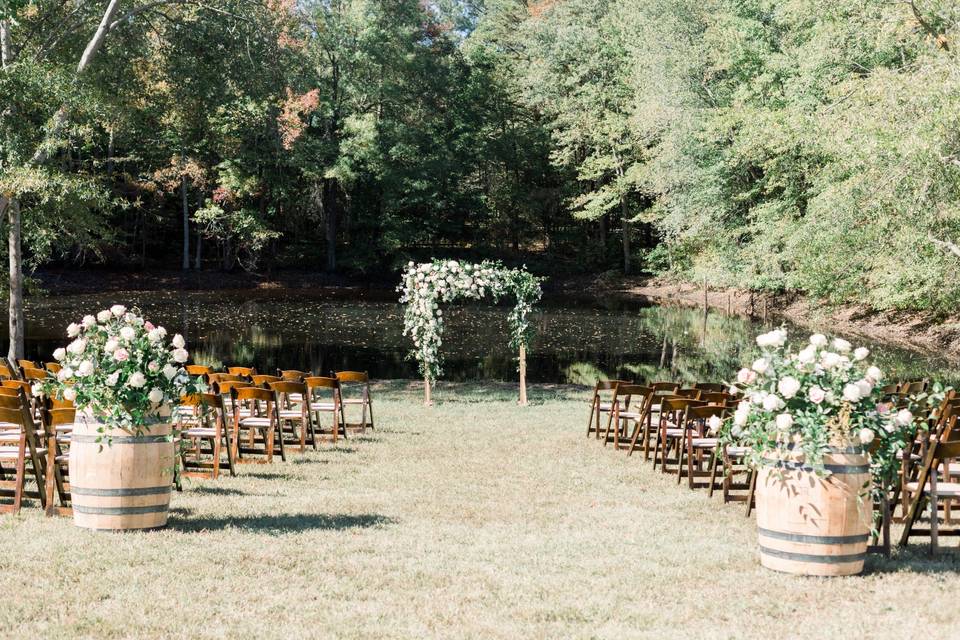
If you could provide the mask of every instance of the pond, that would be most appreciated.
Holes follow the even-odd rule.
[[[411,343],[401,334],[403,310],[389,291],[347,299],[323,290],[245,290],[241,291],[116,293],[32,298],[27,303],[27,356],[48,362],[54,349],[65,344],[65,325],[117,302],[140,308],[149,319],[185,336],[197,362],[216,365],[254,365],[262,372],[272,372],[279,367],[325,372],[347,369],[367,370],[374,378],[418,378],[416,363],[406,357]],[[754,335],[769,328],[745,318],[687,308],[656,306],[632,300],[595,301],[548,296],[533,315],[537,336],[528,353],[528,379],[532,382],[592,384],[601,376],[635,379],[726,380],[754,355]],[[507,306],[473,305],[445,308],[444,381],[513,380],[517,377],[516,355],[507,346]],[[951,382],[960,379],[960,368],[940,358],[867,342],[881,368],[902,379],[932,377]],[[787,326],[792,335],[804,335],[808,332]]]

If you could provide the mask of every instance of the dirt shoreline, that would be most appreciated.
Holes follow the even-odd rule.
[[[706,304],[712,309],[772,322],[782,318],[802,327],[858,336],[960,361],[960,315],[942,319],[922,312],[875,312],[853,305],[829,307],[798,295],[773,295],[726,288],[709,288]],[[270,274],[203,272],[157,271],[113,271],[89,269],[44,270],[34,276],[43,294],[53,296],[126,291],[191,290],[269,290],[278,289],[311,290],[329,297],[386,300],[395,297],[394,283],[383,279],[361,279],[307,271],[285,270]],[[596,299],[608,296],[618,299],[701,308],[704,303],[704,287],[694,284],[609,273],[596,276],[550,278],[544,286],[547,294]]]

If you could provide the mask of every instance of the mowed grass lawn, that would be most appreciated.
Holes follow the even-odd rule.
[[[864,577],[829,579],[797,578],[762,570],[757,561],[754,523],[744,517],[741,504],[725,506],[652,471],[636,457],[630,459],[584,437],[586,391],[544,387],[532,389],[532,406],[517,408],[510,388],[441,385],[435,407],[424,408],[417,388],[394,382],[376,387],[377,431],[273,466],[245,465],[237,478],[189,482],[173,500],[170,528],[161,532],[120,534],[85,532],[66,519],[47,519],[30,507],[19,517],[0,517],[2,592],[0,623],[5,637],[189,638],[634,638],[959,637],[960,564],[953,550],[932,562],[922,545],[888,561],[871,557]]]

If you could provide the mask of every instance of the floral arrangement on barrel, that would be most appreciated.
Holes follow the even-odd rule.
[[[67,336],[73,339],[67,347],[57,349],[53,355],[62,368],[55,378],[43,383],[41,391],[74,402],[78,409],[86,412],[104,425],[140,434],[146,426],[170,416],[172,407],[182,395],[197,391],[197,382],[188,375],[183,366],[189,357],[183,337],[178,334],[168,341],[166,329],[146,321],[137,309],[128,310],[122,305],[115,305],[67,326]]]
[[[822,461],[831,446],[853,447],[869,453],[873,488],[878,495],[895,481],[899,468],[898,453],[905,449],[915,436],[918,424],[909,408],[896,410],[881,398],[883,371],[867,363],[871,352],[865,347],[854,348],[847,340],[814,334],[798,352],[787,350],[787,334],[783,328],[756,337],[762,353],[750,366],[739,371],[733,388],[744,395],[733,415],[720,430],[724,441],[747,447],[749,460],[755,467],[773,465],[801,454],[805,465],[821,476],[829,475]]]

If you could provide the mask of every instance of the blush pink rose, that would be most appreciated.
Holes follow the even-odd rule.
[[[126,362],[129,358],[129,352],[123,348],[118,348],[113,354],[114,359],[119,362]]]

